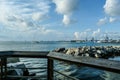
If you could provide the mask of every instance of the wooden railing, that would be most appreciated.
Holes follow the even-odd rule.
[[[19,77],[23,78],[21,77],[26,78],[31,77],[35,78],[33,77],[40,77],[38,76],[11,76],[7,75],[7,58],[13,57],[24,58],[22,57],[27,58],[43,58],[47,59],[47,79],[50,80],[54,80],[54,72],[56,72],[68,78],[70,78],[70,80],[77,80],[77,79],[64,74],[58,71],[54,70],[53,64],[54,66],[54,60],[64,61],[65,62],[70,64],[74,64],[78,66],[82,66],[81,65],[89,67],[96,68],[103,70],[109,71],[117,73],[120,73],[120,61],[115,61],[104,59],[99,59],[88,57],[74,56],[61,53],[58,53],[46,51],[1,51],[0,53],[0,57],[1,61],[0,62],[1,70],[0,77],[1,77],[0,79],[3,80],[5,79],[3,78],[12,77],[17,78],[17,77],[21,78]]]
[[[11,77],[16,78],[29,78],[27,77],[32,78],[40,78],[40,76],[24,76],[20,75],[22,76],[18,76],[12,75],[14,76],[8,75],[7,74],[7,58],[12,58],[10,57],[14,58],[18,57],[16,58],[43,58],[47,59],[48,58],[47,55],[49,52],[47,51],[2,51],[1,50],[0,55],[1,63],[0,61],[1,67],[1,74],[0,72],[1,76],[0,74],[1,79],[0,80],[5,80],[3,79],[10,77],[8,78],[13,78]]]

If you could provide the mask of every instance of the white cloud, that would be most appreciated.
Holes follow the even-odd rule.
[[[54,30],[48,29],[47,29],[44,27],[40,27],[40,29],[39,27],[37,31],[40,31],[38,32],[45,35],[51,33],[57,33],[55,34],[60,33]]]
[[[66,25],[70,24],[70,20],[68,15],[64,15],[63,19],[63,23]]]
[[[86,39],[87,37],[87,32],[85,30],[84,32],[80,32],[80,39]]]
[[[81,39],[79,40],[86,39],[87,38],[88,32],[84,31],[82,32],[74,32],[74,36],[76,40],[78,40]]]
[[[38,21],[45,20],[43,19],[47,18],[47,14],[49,11],[50,5],[49,7],[49,2],[46,0],[47,1],[41,0],[33,0],[27,1],[23,0],[17,1],[19,0],[0,0],[0,23],[4,25],[10,29],[21,31],[23,31],[27,30],[31,27],[39,26],[37,25],[36,24],[32,22],[32,20],[33,18],[34,22],[38,23]]]
[[[81,33],[77,32],[74,32],[75,39],[78,40],[79,38],[79,34]]]
[[[82,32],[74,32],[74,36],[76,40],[84,40],[82,39],[86,40],[84,39],[89,39],[89,40],[93,37],[97,39],[99,39],[101,35],[102,34],[100,29],[95,30],[87,29]]]
[[[78,2],[78,0],[53,0],[53,1],[56,5],[56,11],[61,14],[68,14],[72,13],[75,9],[77,9],[78,4],[77,6]]]
[[[91,30],[87,29],[82,32],[77,32],[79,31],[74,32],[74,34],[73,34],[75,39],[78,40],[87,40],[85,39],[91,40],[92,38],[100,40],[104,40],[106,36],[106,35],[111,39],[119,39],[120,32],[102,32],[101,29],[97,28],[99,29],[93,30],[89,29]]]
[[[109,20],[110,23],[118,21],[118,19],[116,18],[110,17]]]
[[[113,32],[115,31],[111,32],[106,31],[105,33],[104,31],[103,37],[105,38],[107,36],[110,38],[108,39],[119,40],[120,32]]]
[[[66,26],[67,25],[71,23],[71,19],[70,19],[69,15],[64,15],[63,18],[63,22]]]
[[[93,30],[92,36],[95,37],[99,36],[101,31],[102,30],[98,29],[94,31]]]
[[[91,35],[93,34],[92,29],[86,29],[86,30],[79,32],[78,31],[74,32],[74,37],[76,40],[80,40],[78,39],[82,40],[85,39],[83,40],[90,39],[94,36]]]
[[[97,24],[98,25],[100,26],[106,24],[108,21],[107,17],[100,19]]]
[[[0,32],[3,34],[0,34],[0,36],[3,36],[1,35],[6,36],[2,38],[4,39],[1,38],[0,41],[2,39],[3,40],[19,40],[17,41],[25,40],[23,41],[27,40],[31,41],[42,40],[59,40],[62,38],[60,37],[64,35],[60,32],[55,30],[44,28],[46,27],[39,27],[35,29],[30,29],[25,31],[21,31],[13,30],[14,29],[10,30],[5,30],[7,31],[0,30]]]
[[[70,18],[72,16],[68,15],[64,15],[63,17],[63,21],[62,22],[66,25],[72,24],[77,22],[77,21]]]
[[[33,12],[32,19],[36,21],[40,21],[48,18],[48,16],[46,14],[38,12],[34,13]]]
[[[106,0],[106,2],[104,6],[104,9],[105,13],[111,16],[120,16],[120,0]]]
[[[120,17],[120,0],[106,0],[105,5],[103,6],[105,14],[107,14],[108,17],[109,15],[109,19],[105,18],[99,20],[98,25],[103,25],[103,24],[115,22],[120,20],[119,15]]]
[[[64,16],[63,19],[63,23],[66,25],[70,24],[71,22],[72,24],[74,20],[70,19],[70,16],[74,10],[76,10],[79,3],[79,0],[53,0],[53,3],[57,4],[56,5],[56,12],[63,15]]]
[[[45,28],[44,24],[40,24],[39,21],[44,21],[42,20],[48,19],[49,16],[48,15],[50,7],[50,2],[47,0],[0,0],[0,25],[3,25],[4,26],[4,30],[1,30],[1,33],[6,36],[8,40],[48,40],[59,39],[61,38],[58,36],[64,35],[60,32],[52,29]]]

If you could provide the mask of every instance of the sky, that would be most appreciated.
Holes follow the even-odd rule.
[[[103,39],[107,36],[111,39],[120,39],[120,0],[0,0],[0,41],[50,41],[69,40],[77,40],[90,39],[93,37],[96,39]]]

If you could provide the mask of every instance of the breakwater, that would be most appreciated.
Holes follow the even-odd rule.
[[[120,46],[88,46],[90,47],[86,46],[88,47],[84,46],[83,47],[73,48],[58,48],[52,51],[54,52],[58,52],[71,55],[76,56],[85,56],[97,58],[105,58],[106,59],[117,56],[120,56]]]

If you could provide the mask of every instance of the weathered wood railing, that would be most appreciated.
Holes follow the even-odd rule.
[[[58,53],[45,51],[2,51],[0,52],[1,64],[1,71],[0,75],[1,73],[0,77],[1,75],[1,80],[4,78],[2,77],[12,77],[12,76],[8,76],[7,73],[7,58],[13,57],[17,57],[22,58],[20,57],[29,58],[43,58],[47,59],[47,79],[50,80],[54,80],[54,71],[58,72],[56,70],[55,71],[53,66],[54,64],[54,60],[64,61],[64,62],[77,65],[77,66],[81,66],[81,65],[90,67],[95,68],[101,69],[104,70],[113,72],[118,73],[120,73],[120,61],[115,61],[104,59],[98,59],[87,57],[83,57],[77,56],[67,55],[62,53]],[[23,76],[24,77],[36,77],[34,76]],[[75,79],[71,77],[71,80],[75,80]],[[17,78],[17,76],[13,76],[15,77]],[[22,76],[18,76],[18,77],[22,77]],[[4,67],[4,72],[3,70]],[[63,76],[65,76],[64,74]],[[69,76],[68,78],[70,78]],[[67,75],[66,76],[67,78]]]
[[[27,77],[32,78],[30,77],[35,78],[33,77],[37,78],[38,77],[39,79],[39,76],[11,76],[7,75],[7,58],[12,58],[10,57],[14,58],[18,57],[19,58],[43,58],[47,59],[48,57],[47,56],[49,52],[47,51],[1,51],[0,53],[1,63],[0,61],[1,67],[1,74],[0,72],[1,76],[0,74],[1,80],[5,80],[2,78],[6,77],[10,77],[19,78],[19,77],[24,78],[24,77],[29,78]],[[44,67],[44,66],[43,65],[43,67]],[[3,70],[4,70],[4,71],[3,72]]]

